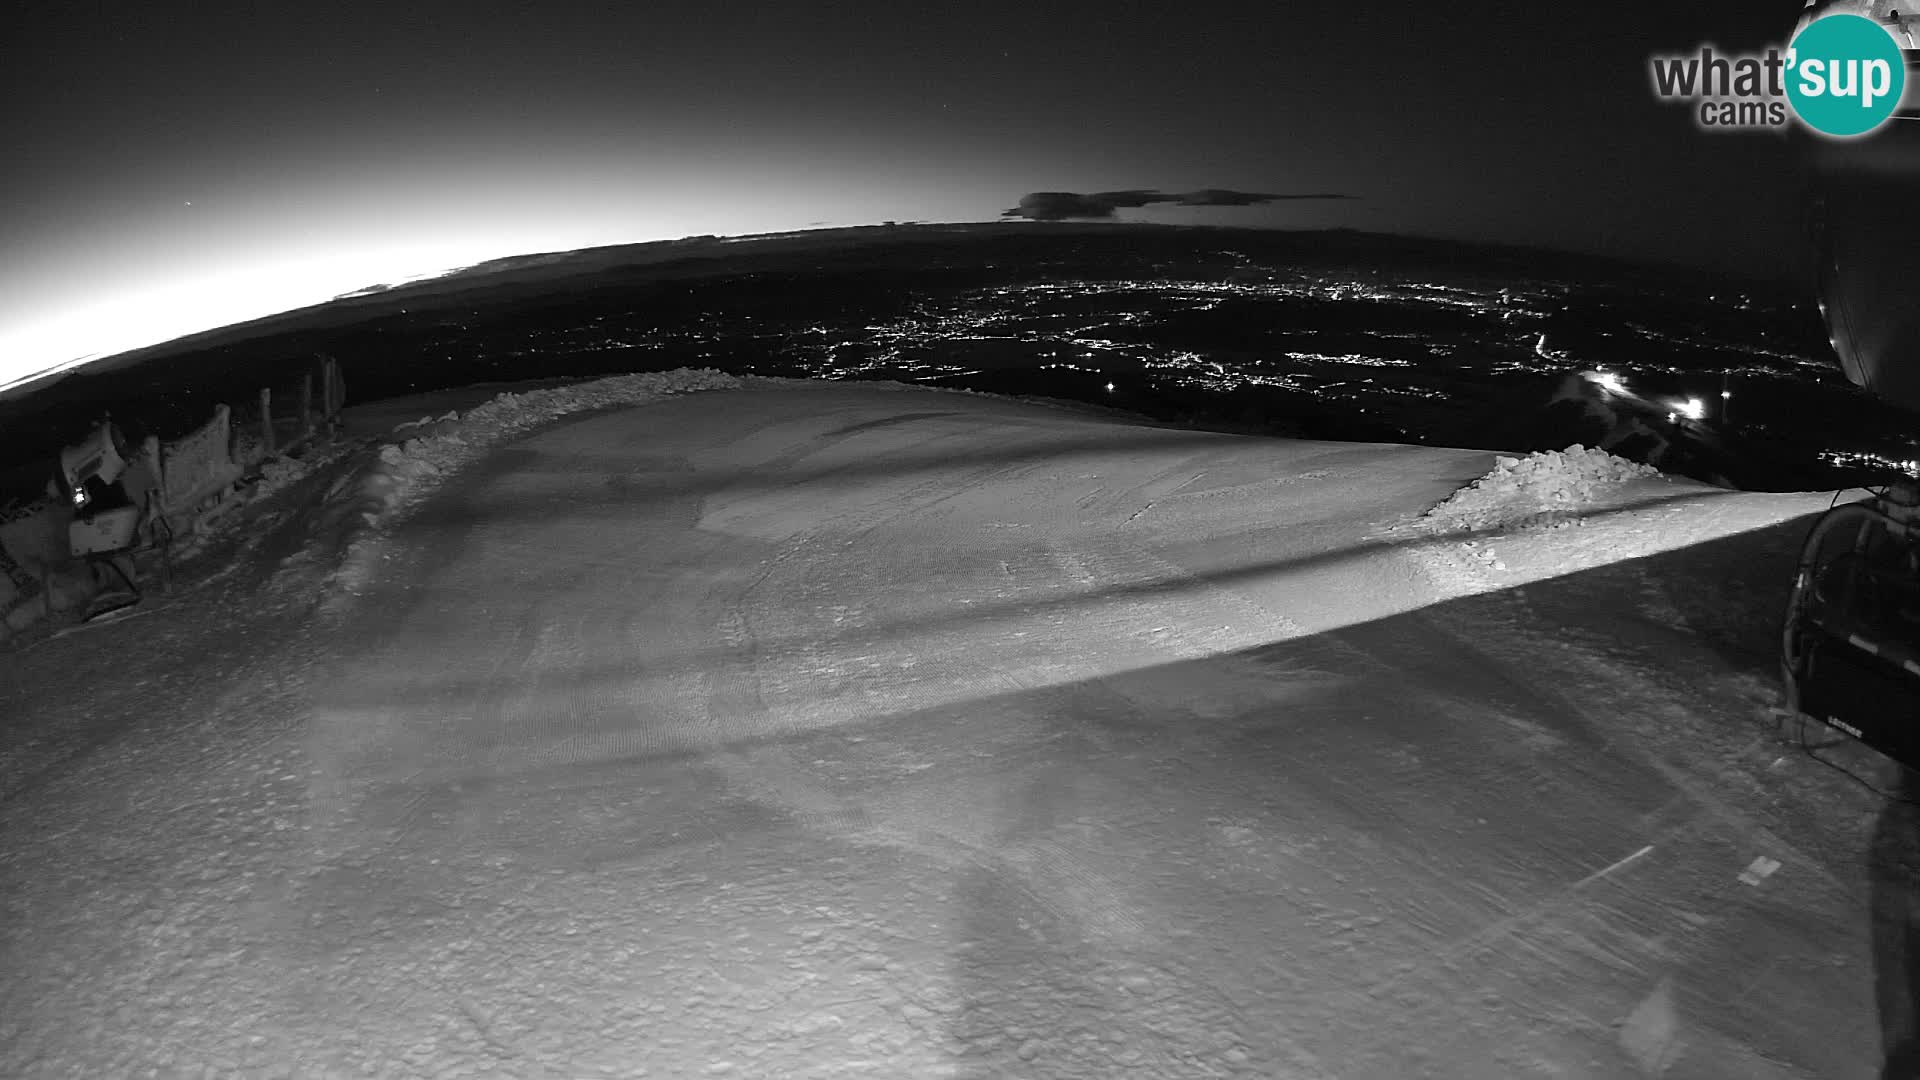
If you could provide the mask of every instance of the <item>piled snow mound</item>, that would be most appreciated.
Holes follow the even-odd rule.
[[[1603,501],[1608,491],[1630,480],[1663,476],[1656,468],[1577,444],[1560,451],[1537,452],[1522,458],[1499,456],[1494,469],[1429,510],[1422,521],[1444,531],[1481,531],[1564,526],[1580,519],[1580,511]]]

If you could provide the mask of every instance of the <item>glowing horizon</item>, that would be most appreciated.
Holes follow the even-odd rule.
[[[991,222],[1025,190],[1000,177],[1015,168],[1000,161],[923,159],[913,170],[894,169],[891,192],[867,191],[876,169],[850,151],[833,171],[819,167],[843,148],[821,147],[745,161],[730,154],[678,155],[670,166],[558,146],[538,164],[487,154],[450,162],[397,161],[351,182],[324,173],[301,185],[203,192],[176,184],[188,197],[163,208],[150,203],[122,216],[117,230],[95,224],[87,244],[68,251],[48,247],[0,270],[0,392],[97,360],[333,300],[372,287],[432,277],[500,258],[711,235],[737,237],[899,222]],[[1248,223],[1259,211],[1216,213],[1169,208],[1128,213],[1133,219]],[[1351,210],[1291,206],[1282,211],[1296,227],[1347,220]],[[1104,179],[1063,161],[1042,170],[1092,190]],[[804,177],[769,192],[763,177]]]
[[[325,303],[381,285],[392,286],[435,277],[500,258],[575,250],[579,248],[680,239],[695,232],[569,242],[562,237],[408,245],[399,249],[334,255],[312,254],[248,266],[219,267],[68,308],[37,321],[0,330],[0,392],[78,366],[187,337]]]
[[[978,204],[986,221],[1006,198],[1004,181],[955,163],[938,182],[924,174],[900,177],[905,196],[863,193],[853,181],[817,168],[818,147],[785,162],[772,155],[755,162],[682,144],[670,154],[619,157],[576,144],[550,146],[548,154],[403,154],[368,174],[349,177],[314,167],[296,184],[275,184],[276,176],[238,178],[220,186],[171,182],[177,200],[120,207],[98,196],[67,212],[74,228],[0,266],[0,390],[95,360],[330,301],[345,294],[442,274],[498,258],[665,240],[705,234],[735,236],[901,220],[953,219],[956,204]],[[796,171],[813,174],[770,195],[761,178]]]

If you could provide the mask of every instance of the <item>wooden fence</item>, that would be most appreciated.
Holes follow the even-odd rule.
[[[297,383],[260,389],[240,423],[228,405],[217,406],[212,417],[188,435],[164,442],[150,437],[130,450],[129,460],[151,469],[158,486],[161,534],[177,539],[202,530],[244,500],[243,491],[266,462],[299,452],[314,441],[338,434],[346,388],[338,361],[319,354]],[[68,545],[67,528],[73,519],[73,507],[51,495],[0,507],[0,638],[20,624],[17,608],[38,597],[41,616],[54,607],[54,578],[71,571],[76,561]],[[58,447],[48,453],[47,473],[50,479],[56,467]]]

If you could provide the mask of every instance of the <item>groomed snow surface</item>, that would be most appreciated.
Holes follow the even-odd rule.
[[[1164,428],[1070,407],[895,386],[800,383],[680,371],[550,388],[451,411],[443,400],[386,443],[282,474],[177,589],[123,620],[41,639],[0,657],[0,1076],[1052,1077],[1873,1077],[1908,1004],[1905,945],[1914,822],[1870,789],[1779,741],[1772,641],[1801,532],[1833,496],[1720,492],[1579,448],[1522,459],[1436,448],[1258,439]],[[1825,752],[1870,784],[1892,783],[1889,764],[1846,744]]]

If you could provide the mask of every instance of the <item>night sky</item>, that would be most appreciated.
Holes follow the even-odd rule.
[[[199,0],[190,4],[13,4],[0,43],[7,162],[0,174],[0,379],[506,254],[674,238],[906,220],[993,220],[1028,192],[1222,188],[1271,193],[1338,192],[1354,199],[1208,209],[1161,205],[1121,211],[1130,220],[1293,227],[1331,225],[1525,243],[1783,274],[1798,265],[1796,184],[1784,139],[1697,132],[1684,109],[1656,104],[1648,88],[1647,55],[1710,43],[1753,49],[1789,36],[1799,0],[1581,4],[1495,0],[1412,3],[1157,3],[682,2],[243,5]]]

